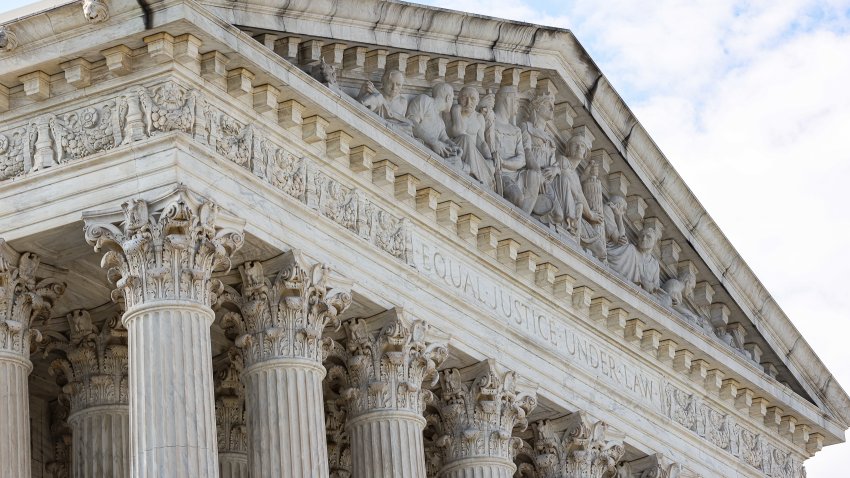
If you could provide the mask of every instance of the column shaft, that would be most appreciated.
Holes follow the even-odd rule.
[[[325,478],[329,476],[322,389],[322,380],[325,374],[324,368],[312,360],[297,359],[279,359],[260,363],[243,371],[246,390],[246,417],[248,433],[249,467],[252,477],[275,478]]]
[[[219,453],[220,473],[220,478],[248,478],[250,477],[246,455],[241,453]]]
[[[467,463],[459,463],[449,469],[445,470],[441,476],[445,478],[512,478],[514,475],[515,467],[512,463],[488,462],[479,459],[475,459]]]
[[[68,420],[72,433],[72,478],[126,478],[130,476],[130,439],[129,410],[127,405],[106,405],[93,407],[72,415]]]
[[[350,423],[348,427],[350,436],[352,463],[352,478],[426,478],[423,439],[424,418],[409,412],[399,411],[374,411],[359,417]]]
[[[166,476],[171,478],[218,477],[217,451],[210,335],[209,329],[214,317],[210,308],[197,303],[173,301],[163,301],[129,311],[123,319],[129,336],[130,420],[132,477],[147,478]]]
[[[0,352],[0,400],[0,478],[29,478],[31,474],[31,463],[28,378],[32,366],[28,359],[13,353]]]

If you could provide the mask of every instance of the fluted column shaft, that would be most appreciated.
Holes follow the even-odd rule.
[[[129,478],[130,462],[130,440],[129,409],[127,405],[102,405],[83,410],[70,416],[68,422],[72,430],[72,478]]]
[[[378,410],[360,416],[350,421],[348,427],[352,452],[352,477],[393,478],[397,477],[412,478],[422,478],[426,477],[423,437],[425,421],[421,415],[406,411]]]
[[[516,468],[512,462],[496,459],[491,460],[479,458],[474,458],[457,462],[444,470],[441,476],[445,478],[513,478]]]
[[[220,478],[248,478],[251,476],[248,469],[247,456],[242,453],[219,453],[220,474]]]
[[[320,478],[329,476],[322,387],[325,370],[321,365],[308,359],[282,358],[258,363],[245,369],[243,374],[246,391],[246,418],[248,433],[249,467],[252,477],[275,478]]]
[[[166,300],[140,306],[127,312],[124,317],[124,324],[128,331],[129,353],[130,441],[133,477],[219,477],[213,391],[213,377],[209,328],[214,318],[211,308],[195,302]]]
[[[31,474],[31,459],[29,409],[28,376],[32,368],[31,362],[22,355],[12,352],[0,351],[0,478],[29,478]]]

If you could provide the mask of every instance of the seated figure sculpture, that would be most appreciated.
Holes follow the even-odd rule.
[[[454,168],[467,172],[461,160],[461,148],[450,139],[447,133],[443,115],[449,112],[452,106],[454,95],[453,87],[445,83],[437,83],[432,88],[432,96],[421,94],[414,98],[408,105],[406,115],[412,126],[412,134]]]
[[[538,196],[542,177],[534,172],[529,173],[526,167],[526,159],[522,130],[514,124],[517,108],[517,89],[513,86],[503,86],[496,92],[493,110],[493,143],[492,150],[496,172],[501,183],[501,194],[511,203],[528,213],[532,210]]]
[[[494,174],[490,147],[485,140],[485,119],[483,115],[475,110],[479,102],[479,92],[473,87],[469,86],[462,88],[458,96],[458,104],[452,106],[447,127],[447,133],[461,150],[461,155],[464,170],[490,190],[494,190]]]
[[[381,90],[377,89],[371,81],[366,81],[361,88],[358,100],[371,111],[385,119],[390,128],[398,132],[413,135],[411,123],[407,120],[406,115],[408,104],[407,100],[401,95],[405,80],[404,74],[400,71],[395,69],[386,69],[382,77]]]
[[[551,189],[554,194],[553,199],[553,208],[548,218],[550,224],[555,225],[557,229],[578,240],[581,230],[582,218],[594,225],[602,223],[602,215],[597,213],[592,210],[585,196],[577,168],[587,156],[593,140],[592,134],[583,126],[575,129],[567,145],[567,156],[558,156],[557,160],[558,168],[558,174],[552,181]]]
[[[637,247],[627,240],[624,217],[627,205],[625,199],[618,195],[614,195],[609,200],[604,209],[604,219],[606,235],[607,255],[608,262],[611,267],[627,279],[639,285],[650,293],[656,293],[661,290],[660,279],[660,266],[658,261],[652,253],[658,240],[661,236],[661,230],[656,226],[647,226],[639,233]]]
[[[555,192],[552,186],[552,181],[559,171],[556,161],[556,148],[557,144],[555,138],[547,128],[554,117],[554,95],[548,92],[544,92],[537,95],[531,102],[531,110],[529,120],[523,123],[521,127],[526,161],[525,171],[527,178],[526,198],[520,208],[539,217],[545,222],[550,222],[549,215],[554,208]]]

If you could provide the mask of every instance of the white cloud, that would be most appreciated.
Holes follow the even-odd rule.
[[[678,1],[574,0],[560,7],[559,16],[549,16],[529,2],[500,0],[494,4],[440,1],[444,6],[572,29],[698,197],[840,382],[850,388],[850,361],[844,344],[850,334],[850,294],[846,293],[850,266],[850,227],[847,192],[850,179],[850,149],[844,143],[850,132],[850,0],[817,1],[803,0],[733,2],[729,0]],[[807,462],[810,477],[844,476],[850,467],[850,444],[829,447]]]

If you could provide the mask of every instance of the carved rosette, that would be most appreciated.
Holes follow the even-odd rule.
[[[210,307],[221,282],[210,278],[213,271],[231,268],[230,256],[244,243],[242,225],[221,217],[218,205],[210,201],[200,201],[191,196],[185,188],[181,187],[165,200],[150,204],[143,199],[132,199],[122,204],[123,220],[119,226],[119,218],[114,213],[98,214],[84,214],[86,240],[98,251],[105,247],[109,249],[104,255],[100,265],[106,269],[109,282],[114,283],[113,300],[123,297],[128,311],[145,304],[168,300],[196,302]],[[161,202],[162,209],[155,208]]]
[[[118,316],[111,318],[100,331],[92,322],[90,314],[84,310],[76,310],[66,315],[71,329],[67,334],[51,333],[45,348],[45,355],[56,352],[63,356],[52,361],[49,371],[60,383],[64,382],[63,391],[69,398],[72,413],[96,406],[105,405],[128,405],[128,364],[127,331],[123,327]]]
[[[436,404],[439,415],[427,418],[435,426],[437,433],[435,443],[442,451],[443,466],[451,466],[453,462],[470,458],[502,459],[507,463],[512,463],[515,449],[520,445],[520,439],[511,437],[514,429],[524,430],[527,426],[527,415],[536,405],[536,391],[525,392],[517,384],[517,374],[512,371],[502,371],[491,359],[463,370],[451,369],[442,371],[440,375],[441,390],[439,400]]]
[[[238,348],[232,348],[227,352],[228,358],[228,365],[216,372],[215,404],[217,429],[218,447],[219,453],[240,453],[247,454],[247,431],[245,421],[245,395],[244,386],[241,382],[241,374],[243,367],[243,360],[241,352]]]
[[[436,368],[448,357],[448,350],[445,344],[426,343],[426,336],[429,327],[423,320],[408,321],[399,308],[389,312],[387,317],[378,320],[379,328],[373,331],[369,319],[353,319],[345,323],[347,339],[346,346],[348,350],[347,367],[351,387],[343,392],[343,397],[347,400],[350,414],[355,417],[363,413],[379,409],[402,410],[421,415],[427,403],[432,400],[433,394],[421,386],[425,381],[431,388],[440,379]]]
[[[533,450],[534,465],[540,478],[601,478],[615,472],[617,464],[623,457],[625,450],[621,441],[609,440],[606,423],[598,421],[593,423],[583,412],[576,412],[565,419],[540,421],[533,424],[534,443]]]
[[[236,331],[240,334],[236,341],[237,345],[243,349],[246,367],[270,360],[285,358],[307,359],[321,365],[326,352],[331,345],[331,340],[321,337],[326,326],[339,327],[339,316],[352,302],[351,294],[346,290],[332,289],[329,283],[331,276],[330,268],[324,264],[308,265],[299,252],[290,250],[284,258],[284,266],[272,281],[265,277],[262,264],[256,261],[248,261],[239,268],[243,281],[241,294],[232,289],[226,289],[219,300],[219,306],[231,304],[237,307],[240,313],[228,313],[223,317],[222,326]]]
[[[0,238],[0,353],[5,352],[17,354],[25,358],[29,358],[32,338],[37,342],[41,341],[41,335],[39,331],[30,327],[38,320],[45,320],[49,317],[55,302],[64,292],[67,285],[55,279],[39,277],[37,273],[41,261],[36,254],[29,252],[17,254]]]

